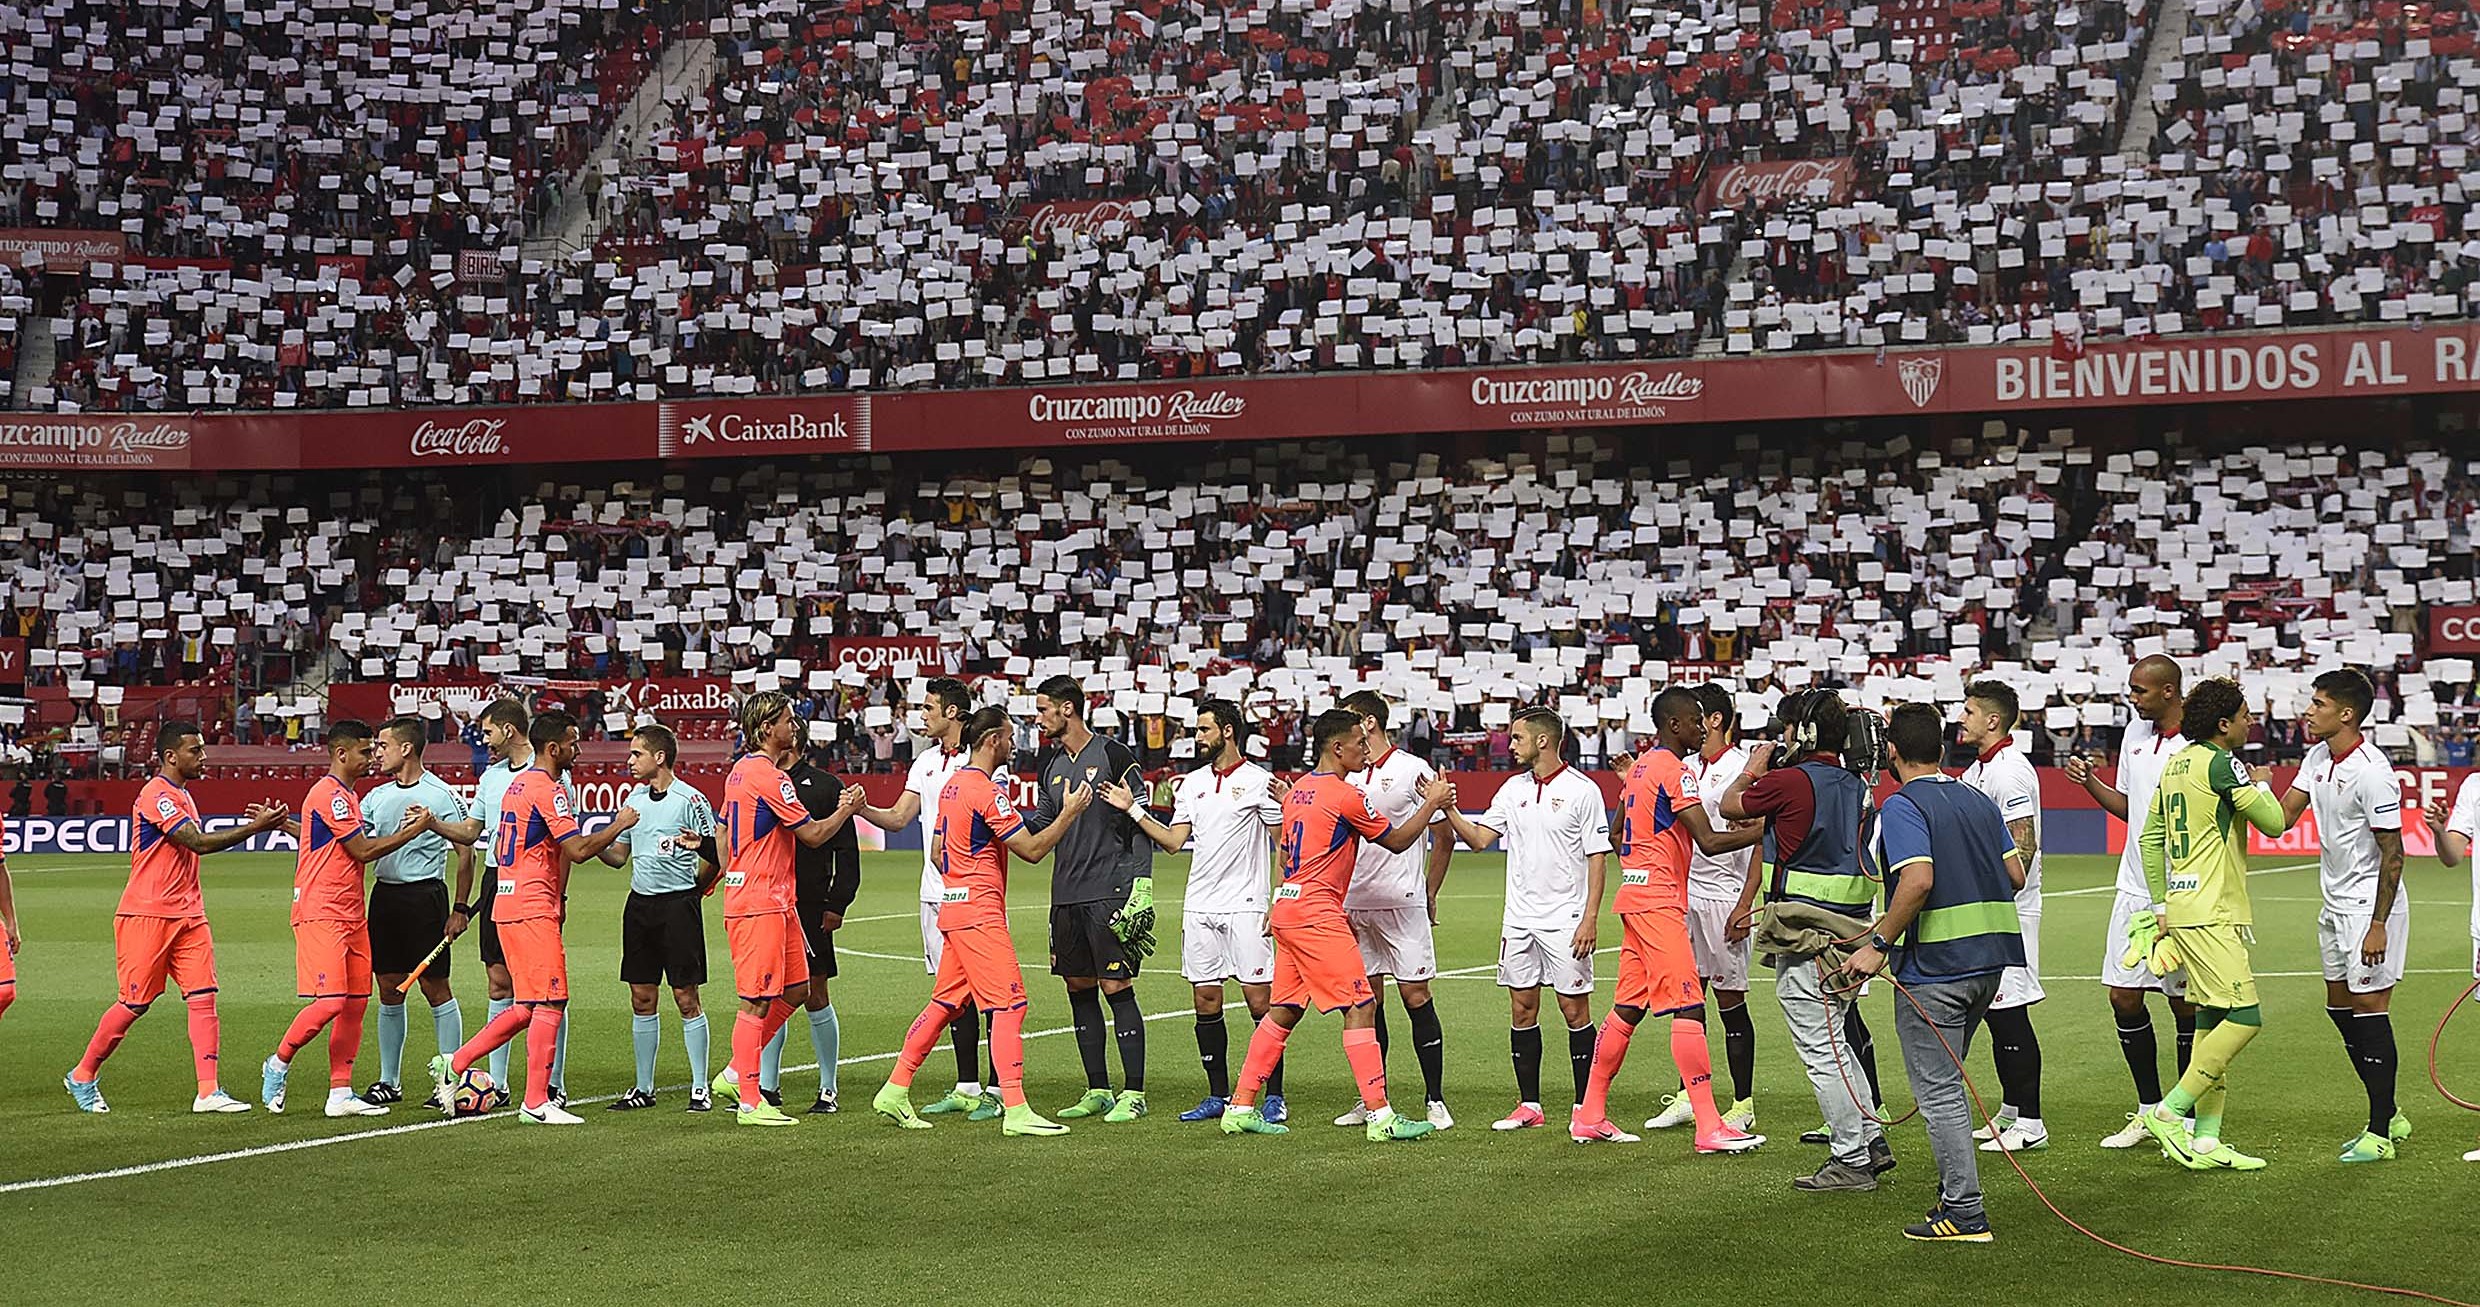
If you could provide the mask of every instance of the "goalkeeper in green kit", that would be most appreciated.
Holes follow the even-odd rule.
[[[2278,836],[2288,825],[2282,803],[2266,786],[2254,782],[2234,751],[2245,744],[2253,720],[2236,681],[2215,677],[2197,685],[2184,702],[2184,731],[2193,742],[2169,759],[2143,822],[2139,848],[2151,894],[2164,913],[2138,912],[2129,924],[2128,966],[2141,958],[2156,975],[2186,967],[2189,999],[2197,1005],[2199,1035],[2190,1065],[2175,1088],[2140,1119],[2168,1156],[2193,1170],[2257,1170],[2265,1161],[2239,1152],[2221,1140],[2228,1069],[2263,1024],[2250,959],[2252,911],[2247,889],[2246,828]]]

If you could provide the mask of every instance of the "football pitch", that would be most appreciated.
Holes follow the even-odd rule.
[[[297,1063],[291,1114],[192,1117],[190,1055],[177,996],[156,1005],[104,1071],[110,1115],[78,1115],[60,1085],[112,995],[111,914],[127,869],[119,858],[23,856],[12,863],[25,936],[19,996],[0,1033],[0,1302],[645,1302],[694,1296],[857,1303],[1833,1303],[2343,1303],[2381,1299],[2322,1286],[2150,1266],[2091,1243],[2052,1217],[2000,1157],[1982,1157],[1995,1245],[1919,1246],[1898,1233],[1934,1202],[1936,1173],[1917,1122],[1890,1132],[1901,1165],[1873,1195],[1800,1195],[1787,1183],[1823,1158],[1795,1137],[1820,1117],[1770,989],[1756,983],[1758,1129],[1773,1141],[1752,1156],[1698,1158],[1681,1130],[1622,1147],[1572,1147],[1559,1128],[1493,1135],[1487,1124],[1512,1104],[1505,996],[1493,985],[1502,859],[1460,854],[1441,904],[1439,996],[1455,1130],[1414,1144],[1380,1145],[1325,1124],[1354,1098],[1333,1018],[1311,1017],[1290,1046],[1291,1136],[1232,1138],[1173,1118],[1203,1093],[1173,928],[1137,990],[1149,1025],[1151,1118],[1120,1126],[1080,1122],[1068,1139],[1001,1139],[994,1124],[901,1132],[867,1110],[926,995],[914,901],[918,854],[870,853],[864,891],[839,935],[843,1113],[787,1130],[736,1130],[727,1113],[686,1115],[678,1021],[666,996],[657,1109],[618,1115],[601,1106],[632,1082],[627,994],[615,977],[623,875],[593,867],[575,878],[567,933],[576,992],[569,1088],[587,1125],[562,1131],[520,1127],[511,1113],[453,1124],[406,1104],[385,1119],[320,1117],[324,1041]],[[2480,1125],[2439,1098],[2426,1076],[2430,1032],[2469,979],[2468,880],[2425,859],[2412,864],[2411,972],[2395,1001],[2403,1103],[2417,1130],[2396,1162],[2353,1169],[2333,1160],[2362,1124],[2364,1096],[2323,1009],[2314,936],[2316,873],[2295,857],[2259,859],[2253,883],[2266,1028],[2233,1073],[2228,1137],[2271,1162],[2260,1174],[2187,1173],[2146,1149],[2099,1150],[2132,1104],[2098,970],[2114,858],[2050,858],[2043,950],[2049,999],[2037,1009],[2052,1146],[2023,1160],[2057,1206],[2105,1237],[2165,1256],[2273,1267],[2480,1299],[2469,1212],[2480,1168],[2459,1161]],[[255,1101],[258,1066],[294,1013],[288,855],[225,854],[206,861],[207,902],[219,949],[226,1088]],[[1043,972],[1043,870],[1018,869],[1013,918],[1033,997],[1026,1076],[1035,1107],[1055,1111],[1083,1087],[1064,994]],[[1633,1129],[1674,1086],[1664,1041],[1639,1039],[1613,1098],[1612,1117]],[[709,908],[715,1064],[727,1061],[731,1003],[720,913]],[[2480,1089],[2480,1015],[2448,1030],[2444,1073],[2467,1097]],[[1884,986],[1866,1002],[1893,1107],[1910,1106]],[[486,995],[469,936],[455,963],[468,1034],[482,1022]],[[1391,1073],[1398,1104],[1417,1105],[1418,1073],[1398,1007]],[[1563,1122],[1568,1082],[1555,1028],[1543,1069],[1549,1116]],[[406,1062],[416,1075],[433,1050],[427,1010],[415,999]],[[1185,858],[1161,858],[1156,885],[1173,924]],[[917,1102],[943,1090],[953,1062],[943,1043],[919,1077]],[[796,1113],[813,1095],[816,1073],[786,1071],[786,1101]],[[1995,1074],[1977,1046],[1970,1072],[1994,1110]],[[1605,1013],[1617,956],[1605,949],[1594,1014]],[[1235,1066],[1249,1029],[1235,987],[1231,1047]],[[787,1063],[810,1062],[805,1023],[794,1020]],[[376,1077],[376,1040],[366,1040],[357,1079]],[[2166,1079],[2171,1025],[2155,1004]]]

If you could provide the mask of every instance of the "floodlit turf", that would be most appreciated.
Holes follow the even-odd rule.
[[[720,1297],[860,1303],[1819,1303],[2333,1303],[2357,1300],[2332,1289],[2145,1266],[2091,1244],[2049,1216],[1998,1158],[1984,1168],[1995,1246],[1914,1246],[1897,1233],[1932,1202],[1935,1176],[1917,1123],[1893,1132],[1902,1168],[1873,1196],[1810,1197],[1787,1186],[1821,1157],[1794,1137],[1820,1117],[1766,984],[1757,987],[1760,1129],[1774,1140],[1755,1156],[1698,1159],[1681,1132],[1629,1147],[1575,1148],[1553,1129],[1494,1136],[1486,1126],[1510,1104],[1505,999],[1492,983],[1500,859],[1460,856],[1442,910],[1440,996],[1456,1130],[1418,1144],[1381,1146],[1323,1123],[1351,1101],[1334,1019],[1313,1017],[1291,1044],[1292,1136],[1235,1139],[1172,1119],[1202,1092],[1174,941],[1145,978],[1154,1116],[1126,1126],[1080,1123],[1066,1140],[1001,1140],[995,1126],[899,1132],[866,1109],[928,987],[917,959],[914,854],[870,854],[868,887],[842,936],[843,1114],[786,1131],[736,1130],[725,1114],[685,1116],[677,1017],[665,1011],[661,1107],[550,1132],[499,1119],[403,1132],[434,1117],[403,1107],[384,1120],[331,1122],[317,1115],[324,1043],[297,1064],[294,1114],[192,1118],[189,1055],[177,999],[145,1016],[105,1072],[111,1115],[79,1116],[59,1086],[111,994],[110,915],[126,869],[109,858],[20,857],[13,866],[26,935],[19,1000],[0,1025],[0,1302],[628,1302]],[[2313,939],[2315,875],[2265,859],[2253,884],[2267,1026],[2234,1075],[2228,1137],[2272,1163],[2259,1175],[2189,1174],[2146,1150],[2104,1153],[2093,1142],[2120,1124],[2131,1094],[2096,973],[2113,859],[2053,858],[2045,923],[2050,999],[2038,1009],[2053,1148],[2026,1161],[2062,1208],[2106,1235],[2160,1253],[2342,1276],[2480,1299],[2468,1218],[2480,1168],[2459,1161],[2480,1125],[2442,1102],[2426,1081],[2424,1049],[2439,1015],[2468,981],[2467,881],[2426,860],[2414,866],[2413,974],[2397,997],[2404,1102],[2419,1131],[2394,1164],[2344,1169],[2332,1157],[2359,1128],[2362,1092],[2323,1012]],[[207,861],[208,902],[220,950],[227,1088],[254,1100],[257,1066],[293,1013],[288,857],[228,854]],[[568,933],[577,992],[570,1092],[608,1096],[631,1082],[626,994],[613,978],[622,876],[580,873]],[[1040,881],[1021,874],[1015,921],[1034,997],[1029,1033],[1064,1027],[1068,1004],[1043,971]],[[1027,1045],[1034,1105],[1055,1111],[1082,1088],[1074,1042],[1048,1032]],[[1670,1086],[1664,1042],[1639,1039],[1613,1108],[1632,1127]],[[10,1184],[334,1137],[343,1143],[10,1192]],[[2480,1092],[2480,1018],[2449,1040],[2448,1076]],[[482,973],[467,944],[455,975],[470,1032],[483,1019]],[[1418,1101],[1417,1070],[1399,1017],[1392,1069],[1399,1103]],[[1568,1106],[1562,1044],[1552,1030],[1544,1076],[1554,1122]],[[417,1070],[432,1051],[428,1013],[416,1000],[406,1061]],[[1157,890],[1174,922],[1182,859],[1163,858]],[[1893,1099],[1909,1104],[1892,1038],[1880,1034]],[[924,1102],[953,1069],[944,1044],[922,1074]],[[729,996],[717,989],[715,1057],[727,1056]],[[716,973],[728,982],[719,912],[709,914]],[[1890,1034],[1892,995],[1869,999],[1870,1021]],[[807,1072],[786,1076],[795,1111],[816,1085]],[[791,1061],[809,1061],[805,1026],[795,1020]],[[1987,1052],[1971,1068],[1995,1106]]]

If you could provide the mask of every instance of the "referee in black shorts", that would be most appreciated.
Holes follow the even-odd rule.
[[[820,1074],[820,1088],[809,1114],[837,1113],[837,1065],[840,1053],[840,1027],[827,982],[838,973],[833,938],[860,885],[860,847],[855,823],[847,819],[835,835],[819,847],[795,847],[796,905],[810,956],[811,981],[805,1001],[811,1039]],[[788,773],[799,799],[811,814],[822,818],[842,807],[857,808],[862,799],[858,785],[850,787],[824,767],[819,752],[807,751]],[[783,1050],[787,1043],[788,1024],[763,1051],[759,1088],[767,1101],[781,1106],[780,1079]]]

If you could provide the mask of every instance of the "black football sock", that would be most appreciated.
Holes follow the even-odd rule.
[[[1541,1102],[1540,1083],[1540,1070],[1543,1051],[1542,1033],[1536,1024],[1530,1027],[1511,1028],[1510,1045],[1520,1103],[1537,1103]]]
[[[1443,1030],[1432,1001],[1407,1009],[1415,1041],[1416,1055],[1419,1061],[1427,1101],[1443,1100]]]
[[[1108,996],[1114,1039],[1119,1051],[1124,1077],[1124,1089],[1141,1094],[1145,1087],[1145,1020],[1132,986]]]
[[[1105,1053],[1107,1037],[1104,1021],[1101,996],[1098,989],[1082,989],[1069,992],[1073,1028],[1089,1089],[1108,1089],[1110,1084]]]
[[[1589,1023],[1583,1027],[1568,1029],[1570,1054],[1576,1104],[1581,1107],[1589,1084],[1594,1056],[1598,1027]]]
[[[2197,1035],[2197,1018],[2194,1011],[2180,1013],[2174,1010],[2176,1071],[2179,1077],[2183,1077],[2190,1064]]]
[[[1720,1022],[1724,1029],[1726,1059],[1733,1084],[1734,1101],[1747,1099],[1753,1096],[1754,1050],[1753,1021],[1746,1003],[1720,1008]]]
[[[958,1084],[982,1084],[995,1089],[995,1082],[982,1080],[979,1045],[982,1029],[975,1005],[969,999],[956,1011],[951,1028]]]
[[[2397,1111],[2398,1050],[2389,1012],[2358,1013],[2351,1019],[2356,1032],[2355,1054],[2369,1097],[2369,1132],[2382,1137],[2388,1136],[2392,1119]]]
[[[2035,1120],[2041,1119],[2041,1052],[2028,1007],[1988,1011],[1987,1020],[2005,1103],[2014,1107],[2019,1118]]]
[[[1228,1059],[1228,1030],[1222,1014],[1218,1012],[1211,1015],[1200,1014],[1195,1017],[1195,1038],[1206,1077],[1209,1097],[1228,1099],[1230,1095]]]
[[[1859,1062],[1869,1087],[1872,1110],[1881,1110],[1884,1102],[1875,1055],[1873,1037],[1863,1018],[1861,1010],[1856,1002],[1847,1009],[1844,1036],[1853,1054]]]
[[[1375,1004],[1375,1035],[1383,1064],[1390,1048],[1390,1040],[1384,999],[1382,994]]]
[[[2162,1095],[2158,1066],[2157,1043],[2149,1007],[2132,1015],[2114,1013],[2118,1038],[2124,1060],[2134,1081],[2140,1104],[2151,1105],[2159,1103]]]

